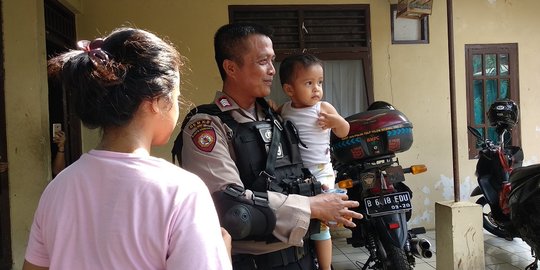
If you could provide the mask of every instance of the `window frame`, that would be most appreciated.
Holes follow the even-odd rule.
[[[397,4],[391,4],[390,7],[391,30],[391,36],[392,44],[429,44],[429,16],[425,16],[421,19],[417,19],[420,26],[420,38],[415,40],[416,39],[406,40],[395,40],[395,28],[396,20],[403,19],[394,17],[394,12],[397,17]],[[409,20],[414,20],[413,18]]]
[[[311,5],[229,5],[229,23],[237,22],[236,12],[249,12],[253,15],[263,12],[298,11],[299,13],[297,24],[299,41],[300,47],[292,49],[284,49],[274,48],[276,55],[276,61],[280,61],[288,55],[299,52],[308,52],[316,56],[322,60],[362,60],[364,67],[364,77],[366,85],[366,93],[368,105],[374,101],[373,84],[373,78],[371,50],[370,6],[367,4],[342,4],[322,5],[315,4]],[[365,20],[364,25],[366,33],[366,41],[365,46],[352,47],[348,48],[343,47],[327,48],[310,48],[306,46],[302,32],[302,17],[301,15],[303,11],[333,11],[331,12],[342,11],[346,12],[355,9],[365,11]],[[258,21],[253,21],[259,23]]]
[[[483,135],[486,136],[486,130],[488,126],[486,113],[491,105],[484,102],[483,107],[484,119],[484,123],[479,125],[475,124],[474,97],[474,81],[478,79],[482,80],[484,85],[483,89],[484,101],[486,96],[485,83],[487,79],[497,79],[497,98],[499,98],[500,80],[509,80],[509,97],[520,106],[519,97],[519,82],[518,43],[504,43],[502,44],[465,44],[465,51],[466,77],[467,105],[467,125],[476,128],[482,128],[484,131]],[[487,76],[485,73],[484,59],[486,54],[508,54],[508,75],[499,75],[499,57],[496,58],[497,74],[494,76]],[[467,132],[468,140],[468,149],[469,159],[478,159],[477,139],[469,132]],[[520,120],[512,130],[511,136],[512,145],[521,146],[521,135]],[[475,77],[473,67],[473,55],[482,54],[482,75]]]

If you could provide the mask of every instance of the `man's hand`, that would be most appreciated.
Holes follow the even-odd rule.
[[[356,225],[351,218],[360,219],[364,217],[361,214],[348,209],[351,208],[355,208],[359,206],[359,202],[348,200],[347,194],[329,193],[323,193],[313,197],[310,197],[311,217],[318,219],[326,223],[329,221],[334,221],[348,227],[356,227]]]

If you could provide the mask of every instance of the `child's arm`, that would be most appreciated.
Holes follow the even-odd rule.
[[[341,116],[337,112],[335,108],[329,103],[322,101],[321,104],[321,111],[318,122],[320,127],[324,129],[331,128],[333,133],[338,137],[342,138],[348,135],[350,127],[349,123]]]

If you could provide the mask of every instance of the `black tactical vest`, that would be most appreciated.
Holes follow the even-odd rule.
[[[308,170],[304,169],[299,150],[300,141],[296,128],[292,122],[288,121],[283,123],[269,107],[265,100],[257,98],[257,103],[262,106],[267,116],[265,121],[260,121],[244,123],[239,123],[233,119],[229,112],[223,112],[214,104],[201,105],[189,112],[182,124],[182,130],[194,114],[201,113],[218,116],[232,131],[232,141],[234,150],[236,154],[236,165],[239,171],[241,180],[247,189],[263,192],[269,190],[285,194],[298,194],[306,196],[312,196],[320,193],[321,187],[320,182],[316,181]],[[175,156],[181,164],[182,133],[181,131],[175,141],[172,151],[174,163]],[[269,163],[268,154],[272,146],[272,138],[275,131],[280,132],[279,141],[276,145],[275,158],[271,157]],[[271,174],[267,172],[268,164],[272,165]]]

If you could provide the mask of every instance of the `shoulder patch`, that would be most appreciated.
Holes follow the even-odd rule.
[[[216,139],[216,134],[214,128],[210,126],[204,126],[206,127],[201,127],[195,131],[192,135],[192,140],[196,147],[200,150],[204,152],[211,152],[213,149],[215,145]]]

